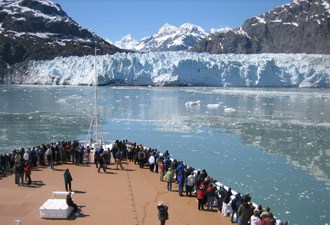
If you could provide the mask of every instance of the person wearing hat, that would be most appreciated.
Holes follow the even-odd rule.
[[[250,218],[250,225],[261,225],[262,222],[260,218],[259,217],[259,211],[256,209],[255,209],[252,216]]]
[[[168,211],[168,206],[163,203],[164,202],[159,201],[157,206],[158,212],[158,217],[160,221],[160,225],[165,225],[166,220],[170,219],[169,218]]]

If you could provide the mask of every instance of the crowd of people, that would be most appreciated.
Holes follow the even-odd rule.
[[[168,151],[167,150],[162,154],[156,149],[146,148],[141,145],[134,144],[127,148],[130,156],[129,160],[134,162],[135,164],[139,164],[140,168],[149,167],[150,172],[158,173],[160,181],[166,182],[166,188],[170,193],[173,187],[172,183],[176,183],[178,188],[178,193],[180,197],[185,196],[197,198],[197,209],[199,210],[216,211],[229,218],[231,223],[236,223],[240,225],[281,225],[288,224],[288,221],[283,222],[274,218],[274,216],[269,207],[265,208],[260,205],[257,206],[252,203],[250,192],[243,195],[239,193],[234,195],[230,187],[226,189],[224,185],[218,185],[217,181],[208,175],[205,169],[198,171],[182,162],[175,159],[171,159]]]
[[[78,141],[61,141],[57,142],[53,142],[48,144],[43,144],[30,148],[26,149],[24,148],[11,150],[13,151],[9,153],[4,153],[0,155],[0,173],[15,172],[15,182],[18,186],[22,186],[29,185],[32,183],[31,173],[33,168],[39,166],[43,167],[48,166],[51,170],[55,170],[55,165],[65,164],[69,162],[74,164],[79,165],[87,161],[89,156],[88,150],[84,151],[80,151],[82,150],[81,146]]]
[[[240,225],[265,225],[286,224],[289,222],[277,221],[268,207],[264,209],[261,205],[257,206],[251,202],[251,197],[249,193],[242,195],[238,193],[234,195],[231,189],[218,184],[213,178],[209,176],[205,169],[196,171],[193,167],[187,165],[183,162],[175,159],[171,159],[168,151],[161,153],[157,149],[147,148],[141,145],[135,143],[131,143],[126,140],[121,141],[117,140],[110,148],[103,149],[102,146],[94,150],[94,163],[99,173],[101,169],[105,172],[110,164],[112,158],[116,165],[116,169],[123,169],[122,160],[127,160],[136,164],[142,169],[146,167],[153,173],[158,173],[160,181],[166,183],[166,188],[170,193],[173,187],[173,183],[177,183],[179,197],[185,196],[196,197],[198,210],[216,211],[224,215],[229,217],[231,223],[236,223]],[[30,185],[32,181],[31,176],[31,168],[38,166],[49,166],[51,170],[55,170],[55,165],[70,163],[77,165],[77,166],[91,162],[91,147],[82,145],[77,141],[60,141],[52,143],[40,145],[26,150],[23,148],[19,150],[15,149],[10,153],[0,155],[0,171],[14,171],[15,175],[15,183],[19,186]],[[67,191],[71,191],[71,185],[72,177],[68,170],[64,172],[65,187]]]

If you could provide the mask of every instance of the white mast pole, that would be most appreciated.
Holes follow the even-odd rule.
[[[96,61],[97,49],[95,45],[94,65],[94,70],[95,74],[94,87],[94,105],[95,126],[95,130],[96,140],[95,140],[98,144],[99,139],[98,138],[98,122],[99,118],[98,101],[98,95],[97,90],[98,82],[98,78],[96,65]]]
[[[99,129],[101,129],[101,125],[99,121],[100,119],[99,104],[98,87],[97,89],[98,83],[98,77],[96,64],[96,60],[97,52],[99,49],[96,48],[96,44],[95,46],[94,63],[94,105],[92,118],[88,133],[87,138],[87,143],[88,141],[90,142],[90,146],[92,146],[92,130],[94,126],[95,138],[94,143],[97,145],[103,145],[103,139],[102,130],[101,133],[101,137],[99,141]]]

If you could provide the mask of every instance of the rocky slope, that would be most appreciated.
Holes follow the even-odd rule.
[[[226,30],[211,35],[197,44],[192,50],[196,52],[207,52],[215,54],[228,53],[296,53],[319,54],[330,54],[330,0],[294,0],[292,3],[281,6],[261,15],[253,17],[245,21],[241,28],[230,30]]]
[[[59,5],[47,0],[2,0],[0,4],[0,76],[3,80],[3,75],[10,66],[14,64],[31,60],[37,60],[52,59],[58,56],[81,56],[94,54],[95,43],[97,43],[97,47],[103,54],[107,53],[112,54],[121,50],[102,39],[90,31],[82,28],[65,13]]]

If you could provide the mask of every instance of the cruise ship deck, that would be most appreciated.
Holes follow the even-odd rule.
[[[69,224],[72,225],[104,225],[108,224],[119,225],[152,225],[159,224],[156,207],[159,200],[169,205],[169,219],[165,224],[182,225],[200,225],[204,224],[211,225],[223,225],[230,224],[229,218],[215,211],[198,211],[196,197],[179,196],[177,187],[174,183],[172,192],[168,192],[166,188],[166,183],[160,181],[158,174],[150,172],[148,168],[141,169],[132,162],[125,161],[123,170],[116,170],[112,163],[105,174],[102,170],[99,174],[94,164],[76,166],[71,164],[67,164],[55,166],[55,170],[51,171],[49,167],[40,167],[32,171],[32,184],[28,186],[19,186],[14,183],[14,175],[4,176],[0,176],[0,224],[7,225],[14,224],[14,220],[20,220],[21,225]],[[75,193],[73,197],[76,204],[81,207],[81,214],[78,216],[71,215],[68,219],[42,219],[40,216],[39,208],[47,199],[51,198],[53,191],[65,191],[63,173],[68,167],[73,178],[72,189]]]

